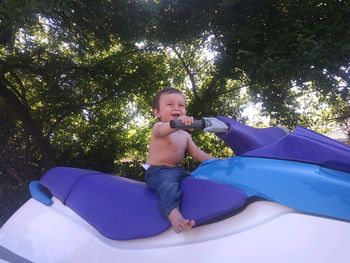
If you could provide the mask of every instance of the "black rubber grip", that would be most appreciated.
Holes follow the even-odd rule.
[[[204,119],[200,119],[202,120],[194,120],[194,121],[191,125],[187,125],[183,124],[180,120],[171,120],[170,122],[170,126],[171,128],[182,129],[204,129],[206,124]]]

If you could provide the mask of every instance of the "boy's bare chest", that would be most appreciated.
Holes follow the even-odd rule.
[[[183,133],[175,132],[163,138],[159,138],[156,141],[154,146],[164,152],[181,153],[185,151],[186,151],[187,145],[187,135]]]
[[[180,132],[176,132],[172,134],[167,137],[167,142],[169,146],[172,146],[178,148],[186,148],[187,142],[187,135],[182,131]]]

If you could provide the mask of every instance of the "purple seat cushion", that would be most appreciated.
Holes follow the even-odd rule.
[[[49,189],[53,195],[65,204],[66,199],[71,191],[80,180],[82,178],[88,175],[93,174],[102,174],[99,172],[75,168],[63,167],[57,167],[49,170],[46,175],[41,178],[40,183],[42,185]]]
[[[147,187],[144,183],[107,174],[79,169],[63,167],[57,167],[48,171],[41,180],[41,184],[49,189],[51,193],[63,202],[99,231],[102,235],[115,240],[127,240],[152,236],[160,233],[169,228],[169,222],[160,214],[155,193]],[[191,178],[186,178],[182,185],[183,190],[182,211],[184,216],[196,220],[200,224],[241,208],[245,204],[246,198],[245,193],[229,186],[213,182]]]
[[[315,164],[329,168],[343,171],[350,172],[350,147],[332,139],[300,126],[298,126],[294,131],[290,133],[281,140],[268,146],[248,152],[242,155],[243,156],[264,157],[302,162]]]
[[[350,172],[350,147],[318,133],[300,126],[297,127],[294,131],[287,133],[282,129],[278,127],[265,128],[261,129],[247,126],[231,118],[219,116],[219,119],[231,127],[227,133],[220,133],[216,135],[223,140],[227,146],[233,150],[236,155],[243,156],[281,159],[315,164],[329,168],[343,171]]]
[[[67,199],[66,204],[88,222],[92,225],[102,234],[110,239],[123,240],[145,237],[158,234],[169,228],[169,223],[160,214],[158,208],[156,195],[143,183],[105,174],[90,175],[80,180],[79,184],[74,188]]]
[[[254,128],[236,121],[235,119],[221,116],[216,117],[225,123],[229,126],[229,131],[226,133],[218,133],[217,136],[224,141],[226,145],[230,147],[237,156],[242,155],[247,152],[272,144],[281,139],[286,135],[286,131],[280,127],[260,128]]]
[[[182,198],[181,211],[186,219],[195,219],[196,224],[202,224],[207,222],[224,216],[240,209],[246,203],[246,195],[244,192],[226,184],[223,184],[207,180],[197,179],[189,177],[182,182],[182,188],[183,194]]]

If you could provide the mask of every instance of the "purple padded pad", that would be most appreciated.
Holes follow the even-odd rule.
[[[156,194],[147,187],[145,183],[97,172],[79,169],[62,167],[57,167],[48,171],[41,180],[41,184],[49,189],[51,193],[72,209],[94,227],[103,235],[113,240],[127,240],[152,236],[160,233],[170,227],[169,222],[162,217],[158,209]],[[185,217],[193,219],[199,224],[225,214],[230,213],[242,207],[245,203],[246,197],[245,193],[229,186],[213,182],[191,178],[186,178],[183,182],[183,197],[181,209]]]
[[[262,128],[254,128],[241,123],[231,118],[221,116],[217,117],[217,118],[225,123],[229,126],[229,131],[226,133],[218,133],[217,136],[223,140],[227,146],[229,146],[234,152],[238,156],[250,151],[260,148],[275,142],[279,140],[284,137],[286,133],[283,129],[278,127]]]
[[[102,174],[99,172],[75,168],[63,167],[57,167],[49,170],[40,180],[40,184],[49,189],[53,195],[65,204],[68,195],[74,187],[80,180],[81,178],[86,176],[90,174]]]
[[[342,171],[350,172],[350,147],[306,128],[299,126],[292,132],[286,134],[281,128],[275,127],[261,129],[255,128],[242,124],[231,118],[221,116],[217,118],[229,125],[230,129],[227,133],[221,133],[217,134],[234,152],[236,155],[243,156],[282,159],[315,164]]]
[[[153,192],[143,183],[109,175],[104,174],[102,175],[90,175],[82,179],[79,183],[72,191],[67,199],[66,204],[94,227],[102,234],[110,239],[123,240],[150,236],[161,233],[169,227],[169,223],[160,215],[157,204],[157,199]]]
[[[350,147],[343,144],[332,139],[300,126],[279,141],[266,147],[254,150],[246,153],[241,156],[264,157],[289,160],[315,164],[329,168],[343,171],[350,172]]]
[[[185,218],[194,219],[198,225],[231,213],[240,209],[246,203],[246,193],[228,185],[206,180],[198,179],[187,177],[182,183],[182,188],[183,194],[182,198],[181,211]]]

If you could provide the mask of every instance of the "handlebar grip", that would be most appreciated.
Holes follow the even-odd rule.
[[[199,129],[203,130],[206,126],[205,120],[203,119],[199,119],[201,120],[194,120],[194,121],[191,125],[187,125],[183,124],[180,120],[171,120],[170,122],[170,126],[171,128],[182,129]]]

